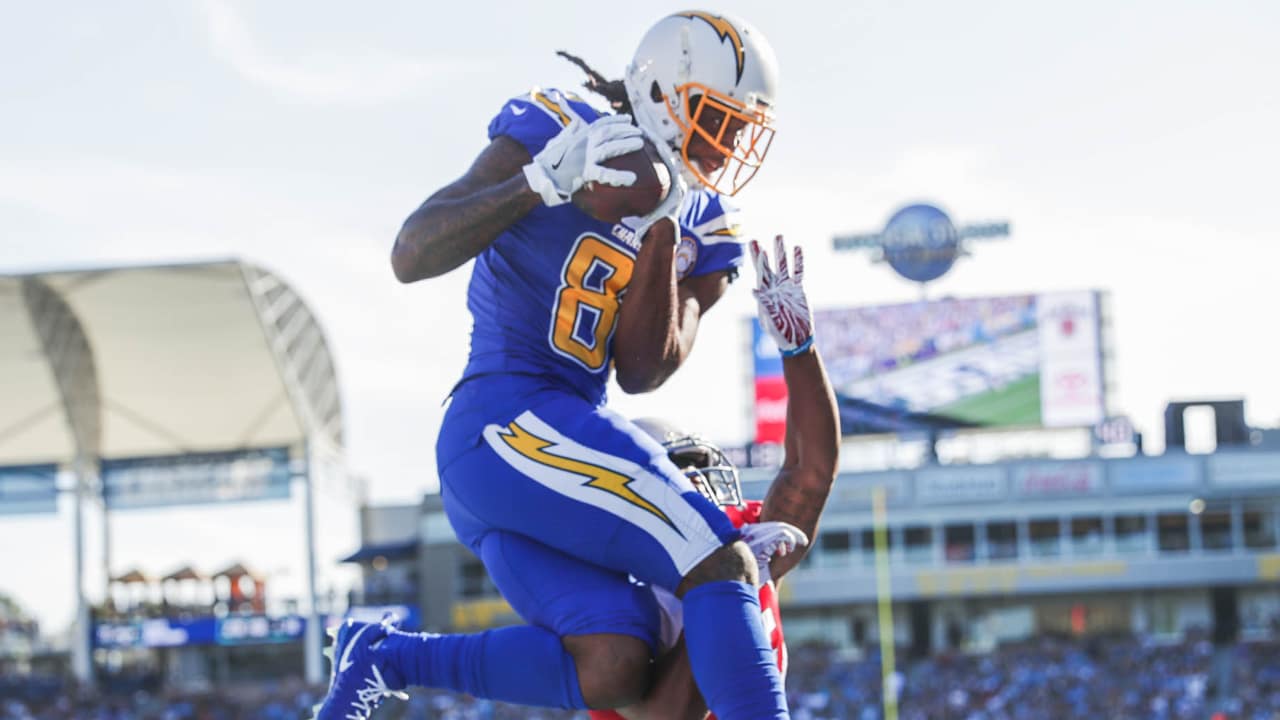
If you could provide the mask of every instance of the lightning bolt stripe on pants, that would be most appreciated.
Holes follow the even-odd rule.
[[[585,446],[563,435],[527,410],[508,425],[488,425],[483,432],[486,442],[506,462],[526,477],[562,495],[612,514],[641,529],[661,545],[682,576],[721,544],[713,529],[681,494],[685,492],[696,492],[686,479],[681,486],[635,462]]]

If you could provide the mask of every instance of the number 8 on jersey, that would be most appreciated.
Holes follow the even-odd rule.
[[[620,294],[629,284],[635,259],[596,235],[587,232],[581,236],[564,264],[550,334],[551,345],[557,353],[573,360],[589,371],[600,371],[609,356],[608,345],[615,327]]]

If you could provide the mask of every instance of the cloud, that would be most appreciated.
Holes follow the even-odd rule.
[[[419,93],[441,79],[453,78],[462,69],[455,61],[432,61],[377,52],[354,53],[340,49],[326,49],[326,53],[291,57],[276,57],[260,45],[243,17],[231,4],[222,0],[202,0],[198,5],[204,17],[206,30],[213,54],[250,82],[276,93],[316,104],[377,104]]]

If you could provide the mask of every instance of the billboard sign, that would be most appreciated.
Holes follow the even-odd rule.
[[[1106,418],[1098,294],[1086,291],[934,300],[890,305],[821,310],[814,312],[816,342],[837,395],[844,434],[927,432],[946,429],[985,427],[1089,427]],[[780,442],[785,422],[785,391],[776,350],[753,320],[757,442]],[[777,362],[776,372],[767,362]]]
[[[923,504],[935,504],[957,502],[999,501],[1007,498],[1005,470],[1002,466],[974,466],[926,468],[916,472],[916,500]]]
[[[1272,452],[1216,453],[1208,458],[1209,477],[1213,485],[1225,487],[1241,487],[1280,486],[1280,453]]]
[[[879,253],[878,259],[884,261],[903,278],[918,283],[927,283],[942,277],[966,251],[964,240],[1003,238],[1009,234],[1009,223],[1005,221],[970,224],[957,227],[943,210],[933,205],[920,203],[906,206],[896,211],[890,218],[881,232],[842,236],[834,239],[833,248],[837,251],[871,249]]]
[[[217,619],[214,642],[219,645],[235,645],[268,644],[297,641],[303,637],[307,620],[298,614],[275,617],[261,615],[231,616]]]
[[[775,342],[763,329],[756,318],[751,320],[751,329],[754,381],[754,403],[756,430],[754,442],[781,444],[784,440],[787,392],[783,375],[782,360]]]
[[[955,227],[948,216],[938,208],[928,205],[918,204],[904,207],[891,216],[882,234],[881,245],[885,261],[901,276],[914,282],[925,283],[941,277],[950,269],[960,254],[960,240]]]
[[[271,616],[261,615],[233,616],[223,617],[205,617],[186,619],[151,619],[128,622],[107,622],[94,624],[94,646],[101,648],[157,648],[199,645],[220,645],[225,646],[280,643],[300,640],[305,632],[306,619],[300,615]]]
[[[0,515],[55,513],[57,508],[57,466],[50,464],[0,467]]]
[[[886,503],[892,505],[905,501],[910,481],[910,474],[893,470],[886,472],[852,473],[842,473],[838,475],[830,493],[828,507],[869,507],[873,501],[873,495],[876,488],[884,488]]]
[[[183,620],[173,619],[150,619],[131,622],[109,623],[97,623],[94,629],[94,645],[103,648],[151,648],[178,647],[190,645],[213,644],[215,637],[216,619],[212,617]]]
[[[1041,419],[1046,427],[1091,426],[1104,419],[1100,405],[1103,387],[1099,342],[1100,328],[1096,293],[1083,291],[1039,295],[1036,304],[1036,321],[1039,338],[1040,362]]]
[[[288,448],[268,448],[224,452],[114,459],[102,461],[101,475],[105,501],[109,509],[126,509],[253,500],[289,498],[291,474]]]
[[[1166,490],[1187,490],[1197,488],[1201,483],[1200,463],[1193,457],[1166,456],[1167,457],[1135,457],[1108,463],[1108,478],[1111,488],[1117,492],[1148,492]]]
[[[1075,495],[1086,495],[1100,492],[1104,485],[1104,476],[1103,467],[1099,462],[1091,461],[1080,462],[1065,461],[1030,463],[1015,466],[1011,473],[1015,494],[1025,497]]]

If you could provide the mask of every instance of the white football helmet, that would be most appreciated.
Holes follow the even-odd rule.
[[[623,78],[635,121],[650,134],[664,141],[682,157],[686,179],[725,195],[734,195],[757,173],[772,140],[777,81],[777,62],[772,48],[760,32],[736,17],[701,11],[686,11],[662,19],[645,34]]]

